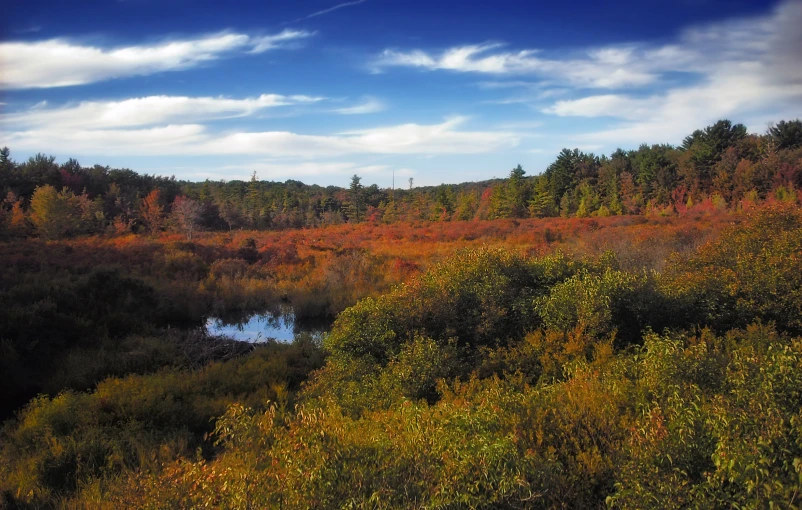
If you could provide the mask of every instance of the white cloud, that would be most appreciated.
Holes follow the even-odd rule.
[[[653,99],[646,99],[634,98],[623,95],[608,94],[604,95],[590,96],[574,100],[561,100],[544,109],[544,113],[563,116],[603,117],[607,116],[630,119],[638,119],[650,114],[655,105]]]
[[[692,85],[676,86],[647,97],[635,97],[625,94],[596,95],[570,100],[558,101],[544,109],[545,113],[563,116],[614,117],[624,121],[601,131],[584,135],[584,139],[609,143],[666,142],[677,143],[693,130],[722,118],[729,118],[763,126],[769,121],[802,116],[802,42],[802,2],[780,4],[773,13],[764,17],[729,21],[704,27],[696,27],[684,33],[679,43],[652,51],[659,58],[675,58],[696,72],[698,81]]]
[[[341,108],[334,110],[335,113],[346,115],[369,114],[384,111],[386,108],[385,104],[381,101],[375,98],[370,97],[366,97],[362,103],[354,106]]]
[[[274,49],[279,48],[286,43],[295,41],[313,36],[315,33],[302,30],[294,30],[286,29],[278,34],[259,37],[251,38],[251,43],[254,47],[248,52],[254,54],[259,54]]]
[[[113,129],[91,130],[53,129],[45,127],[4,134],[5,143],[17,150],[60,152],[68,155],[79,154],[95,154],[112,155],[119,154],[134,155],[157,154],[177,154],[176,149],[180,147],[191,147],[207,140],[206,128],[202,125],[194,124],[171,125],[139,129]]]
[[[464,131],[456,129],[468,120],[463,117],[456,117],[439,124],[431,125],[409,124],[352,131],[331,135],[304,135],[286,132],[236,133],[208,142],[206,150],[218,153],[245,154],[263,154],[277,156],[328,156],[358,153],[393,154],[472,154],[489,152],[518,145],[520,137],[514,133],[494,131]]]
[[[689,29],[680,34],[676,42],[659,46],[641,43],[594,48],[566,55],[559,52],[528,49],[512,51],[497,43],[457,46],[438,52],[419,50],[401,51],[390,49],[384,51],[374,63],[377,70],[395,66],[483,74],[509,80],[482,82],[484,88],[493,89],[518,87],[548,89],[563,86],[578,88],[618,89],[668,84],[667,73],[691,74],[706,77],[729,64],[738,63],[753,67],[740,71],[765,73],[765,82],[774,79],[781,83],[798,83],[802,70],[802,1],[792,0],[779,5],[771,15],[755,18],[737,19]],[[575,116],[581,107],[596,117],[596,111],[607,111],[606,105],[621,105],[624,99],[637,108],[650,104],[637,98],[632,99],[618,95],[604,95],[581,104],[560,101],[550,108],[550,113]],[[521,76],[533,76],[536,81],[522,81]],[[729,87],[738,88],[738,82],[732,82]],[[731,77],[737,77],[738,73],[730,72]],[[526,98],[517,98],[519,102],[525,102]],[[543,98],[532,97],[532,102]]]
[[[259,53],[278,47],[284,43],[308,37],[313,34],[305,31],[285,30],[279,34],[262,37],[252,37],[244,34],[226,33],[191,39],[164,42],[159,44],[106,48],[78,44],[62,39],[55,39],[33,42],[0,42],[0,59],[3,63],[3,72],[0,76],[0,89],[45,88],[78,85],[122,77],[144,75],[190,68],[215,59],[235,51],[247,51]]]
[[[658,76],[647,62],[636,60],[633,48],[607,48],[589,51],[577,57],[561,60],[554,58],[541,57],[542,52],[530,49],[515,52],[499,51],[504,45],[493,43],[454,47],[437,54],[431,54],[421,50],[404,51],[385,50],[375,62],[376,69],[393,66],[415,67],[430,70],[446,70],[501,75],[536,75],[582,87],[611,88],[646,85],[655,81]]]
[[[497,131],[470,131],[459,129],[468,119],[456,117],[434,125],[408,124],[351,131],[329,135],[308,135],[289,132],[239,132],[217,134],[198,124],[170,125],[143,129],[107,128],[92,129],[42,125],[3,134],[5,142],[16,150],[42,151],[70,154],[153,155],[205,155],[209,154],[258,155],[273,157],[294,157],[311,159],[352,154],[477,154],[515,147],[520,143],[520,136],[513,132]]]
[[[323,98],[298,95],[287,96],[275,94],[263,94],[255,98],[235,99],[218,97],[151,96],[114,101],[84,101],[77,104],[58,108],[46,108],[47,102],[40,103],[26,111],[0,115],[0,125],[21,129],[36,127],[51,129],[92,129],[146,126],[158,124],[189,123],[217,119],[247,116],[264,109],[285,106],[308,104],[323,100]]]

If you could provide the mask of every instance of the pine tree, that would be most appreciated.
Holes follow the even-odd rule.
[[[384,208],[382,219],[383,223],[394,223],[398,221],[399,215],[398,208],[393,197],[388,204]]]
[[[458,220],[470,220],[474,218],[477,208],[477,197],[475,193],[471,192],[460,192],[457,196],[455,209],[453,219]]]
[[[768,130],[768,134],[776,144],[778,150],[790,149],[802,147],[802,120],[797,119],[792,121],[781,121],[775,125],[771,125]]]
[[[509,203],[508,208],[512,217],[521,218],[526,217],[528,211],[527,206],[529,190],[526,182],[524,178],[525,172],[520,164],[510,172],[507,193],[507,199]]]
[[[261,189],[261,184],[258,180],[256,172],[254,172],[247,186],[244,199],[245,217],[252,228],[259,228],[265,215],[264,196]]]
[[[537,178],[535,182],[534,192],[532,198],[529,203],[529,212],[532,217],[547,217],[553,215],[554,207],[554,199],[550,191],[549,179],[545,175]]]
[[[349,221],[359,222],[361,217],[360,215],[364,205],[363,203],[364,199],[363,187],[361,183],[360,184],[361,178],[355,174],[352,178],[349,190],[349,205],[347,211]]]

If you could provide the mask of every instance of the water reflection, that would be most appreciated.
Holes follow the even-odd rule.
[[[207,319],[205,327],[208,334],[214,336],[225,336],[236,340],[257,343],[271,339],[284,342],[291,342],[300,336],[310,336],[314,339],[318,340],[330,329],[331,321],[325,320],[296,320],[294,313],[290,307],[282,307],[281,309],[248,315],[230,317],[211,317]]]

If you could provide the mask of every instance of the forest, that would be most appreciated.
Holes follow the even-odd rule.
[[[687,136],[679,148],[668,145],[643,145],[637,150],[618,150],[607,157],[565,148],[543,174],[529,177],[519,164],[506,178],[490,181],[414,188],[411,178],[409,189],[380,189],[377,185],[364,186],[356,174],[347,188],[311,186],[290,179],[283,183],[258,180],[256,173],[249,182],[238,181],[193,183],[101,166],[83,167],[73,158],[59,166],[53,156],[39,154],[20,164],[12,160],[9,148],[0,149],[0,195],[4,197],[0,213],[0,237],[23,237],[30,235],[51,239],[94,233],[158,233],[168,228],[191,237],[195,231],[276,230],[365,222],[376,224],[421,221],[454,221],[557,217],[602,217],[616,215],[680,215],[693,208],[740,208],[772,198],[793,202],[802,186],[802,172],[799,161],[802,144],[802,120],[779,121],[763,135],[749,134],[744,125],[722,120]]]
[[[680,146],[652,145],[602,156],[564,149],[542,174],[529,176],[520,165],[493,181],[398,189],[363,186],[358,175],[344,188],[261,181],[187,182],[96,165],[90,168],[41,154],[17,163],[5,147],[0,155],[0,393],[0,508],[231,508],[655,508],[802,508],[802,120],[780,121],[758,136],[724,119],[689,135]],[[321,337],[300,333],[291,341],[240,342],[204,328],[209,317],[239,317],[290,306],[296,320],[322,320],[331,326]]]

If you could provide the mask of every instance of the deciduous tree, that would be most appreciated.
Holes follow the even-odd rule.
[[[178,196],[172,204],[171,219],[175,227],[186,235],[188,240],[191,240],[194,232],[198,229],[202,213],[202,205],[196,201],[183,196]]]
[[[140,207],[140,218],[150,233],[156,233],[160,231],[163,225],[164,219],[164,209],[161,203],[161,193],[159,189],[153,189],[142,201]]]

